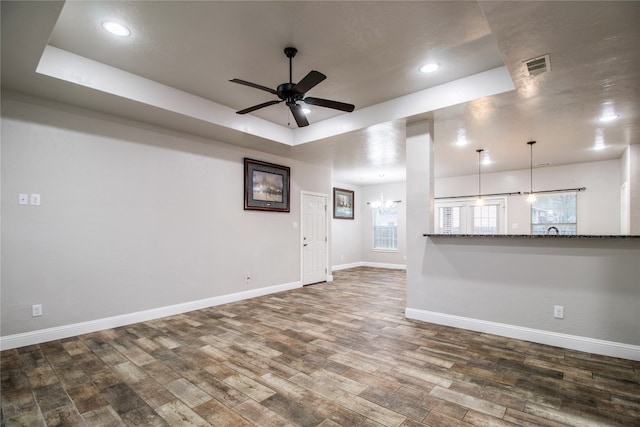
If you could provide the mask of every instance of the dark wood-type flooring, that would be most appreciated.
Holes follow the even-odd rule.
[[[590,354],[405,319],[405,273],[401,271],[361,268],[336,272],[332,282],[62,340],[1,352],[3,426],[122,426],[405,426],[555,426],[640,425],[640,363]]]

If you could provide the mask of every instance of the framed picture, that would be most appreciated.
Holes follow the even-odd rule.
[[[354,191],[343,189],[333,187],[333,218],[340,219],[354,219]]]
[[[286,212],[290,212],[290,168],[261,161],[245,158],[244,163],[245,168],[244,183],[245,188],[244,207],[245,210],[256,210]]]

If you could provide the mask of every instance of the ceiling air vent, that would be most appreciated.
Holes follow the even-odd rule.
[[[529,76],[532,76],[544,73],[550,70],[549,54],[543,56],[535,58],[525,61],[526,69]]]

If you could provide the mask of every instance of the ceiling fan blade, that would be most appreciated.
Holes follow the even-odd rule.
[[[235,78],[228,81],[244,85],[262,90],[266,91],[275,95],[277,95],[277,91],[273,89],[254,83]]]
[[[312,70],[293,88],[299,93],[305,93],[314,87],[326,78],[326,76],[318,71]]]
[[[304,127],[309,125],[309,123],[306,117],[306,116],[302,110],[302,106],[297,104],[293,104],[295,105],[290,105],[290,109],[299,128],[300,127]]]
[[[352,104],[344,103],[336,101],[318,98],[310,97],[306,97],[303,101],[308,104],[313,105],[330,108],[343,111],[350,112],[354,110],[355,106]]]
[[[262,108],[280,103],[283,100],[272,100],[274,101],[270,101],[250,107],[247,108],[236,112],[238,114],[246,114]]]

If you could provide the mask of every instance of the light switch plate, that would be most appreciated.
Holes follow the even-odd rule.
[[[19,196],[19,205],[27,205],[28,203],[28,194],[22,193],[20,193]]]

